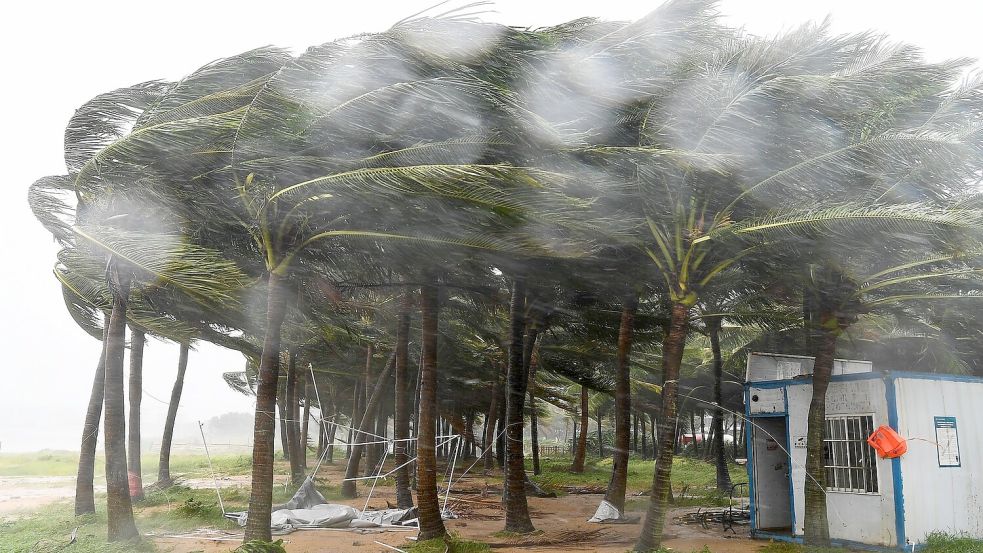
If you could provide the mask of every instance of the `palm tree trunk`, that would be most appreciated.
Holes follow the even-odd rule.
[[[300,486],[306,477],[301,462],[299,427],[299,405],[297,392],[299,377],[296,362],[296,352],[291,350],[288,354],[286,381],[286,395],[284,406],[286,417],[285,423],[287,436],[288,453],[291,475],[291,482],[293,486]]]
[[[375,421],[375,413],[383,394],[383,390],[388,383],[388,377],[394,366],[396,356],[394,352],[390,357],[383,372],[379,374],[357,428],[354,445],[346,469],[345,479],[342,484],[342,492],[345,497],[350,498],[356,497],[356,481],[351,479],[358,477],[358,470],[361,458],[368,447],[360,443],[375,440],[369,433]]]
[[[641,453],[642,459],[648,459],[647,442],[646,415],[643,411],[637,415],[640,421],[641,449]]]
[[[435,433],[437,413],[437,349],[439,308],[437,283],[432,281],[421,288],[422,336],[422,363],[421,367],[419,412],[417,422],[418,429],[417,482],[418,491],[419,539],[426,540],[445,536],[447,532],[443,523],[437,493],[437,469],[435,449],[436,441]]]
[[[407,290],[403,296],[397,321],[395,352],[394,431],[394,461],[397,467],[406,464],[409,460],[409,424],[410,412],[408,370],[409,355],[408,348],[409,343],[411,294]],[[410,475],[408,465],[396,470],[396,500],[398,508],[407,509],[413,506],[413,500],[410,488]]]
[[[507,378],[506,413],[506,477],[504,486],[505,532],[528,533],[535,530],[530,517],[525,492],[525,471],[523,446],[524,404],[528,379],[524,369],[524,341],[526,322],[525,309],[526,299],[525,280],[521,277],[516,277],[513,282],[510,312],[510,327],[509,362]],[[529,340],[534,341],[536,335],[530,335]]]
[[[158,485],[165,487],[170,486],[173,482],[169,470],[169,464],[172,440],[177,411],[180,403],[188,360],[189,344],[185,342],[181,344],[179,358],[177,375],[172,390],[161,445],[158,472]]]
[[[821,311],[817,348],[812,378],[813,384],[812,397],[808,414],[806,464],[806,473],[804,490],[805,500],[804,541],[807,545],[828,547],[830,542],[826,500],[823,446],[825,427],[826,396],[835,358],[837,337],[843,328],[834,315],[825,309]]]
[[[528,363],[528,387],[530,419],[530,432],[533,463],[533,474],[538,476],[541,472],[541,468],[539,448],[538,416],[536,404],[536,394],[538,389],[536,380],[537,368],[537,355],[533,352],[531,347]]]
[[[715,405],[712,424],[714,462],[716,467],[716,481],[717,489],[722,492],[729,492],[732,486],[728,468],[724,444],[724,418],[722,386],[723,382],[723,374],[722,367],[723,363],[719,337],[719,333],[722,321],[718,316],[706,320],[710,339],[713,358],[714,382],[714,399]]]
[[[285,378],[283,383],[277,382],[277,398],[276,402],[277,410],[277,416],[279,419],[279,431],[282,453],[282,459],[289,461],[289,434],[287,426],[286,401],[286,390]]]
[[[112,308],[106,340],[104,441],[107,495],[107,525],[109,541],[129,540],[139,537],[133,516],[132,505],[129,490],[127,464],[123,375],[127,303],[130,289],[130,276],[120,272],[114,261],[110,268],[110,286],[112,294]]]
[[[587,433],[589,421],[589,416],[588,412],[589,404],[588,390],[586,386],[581,384],[580,429],[576,444],[573,463],[570,470],[574,473],[583,473],[585,468],[586,451],[587,443]]]
[[[303,395],[304,403],[302,419],[300,455],[302,468],[306,471],[308,467],[307,459],[307,455],[309,436],[309,430],[311,398],[308,381],[309,377],[307,373],[303,372],[301,378],[303,389]]]
[[[604,457],[604,445],[602,433],[602,415],[601,408],[599,405],[595,412],[597,428],[598,442],[598,457]]]
[[[508,363],[502,364],[503,374],[503,378],[499,385],[499,395],[496,436],[496,460],[498,467],[502,469],[504,475],[506,456],[506,436],[505,432],[506,424],[507,391],[506,386]]]
[[[256,397],[256,413],[254,419],[254,440],[252,462],[251,487],[247,523],[243,542],[254,540],[271,541],[270,527],[272,502],[276,397],[278,385],[281,328],[286,312],[286,286],[279,275],[271,272],[268,277],[266,331],[260,364]]]
[[[658,549],[661,545],[670,492],[671,473],[676,433],[678,384],[679,374],[688,328],[688,319],[689,307],[675,302],[672,307],[668,333],[664,344],[663,367],[662,411],[658,421],[657,456],[649,507],[644,522],[641,535],[635,547],[636,551],[647,551]]]
[[[93,483],[94,479],[95,454],[97,447],[100,420],[102,415],[105,386],[105,369],[108,323],[104,331],[101,352],[94,376],[83,428],[76,484],[75,507],[75,516],[95,512]]]
[[[631,423],[630,352],[632,343],[635,314],[637,310],[637,297],[633,292],[625,297],[621,316],[619,332],[615,379],[615,442],[613,456],[612,474],[604,498],[608,502],[615,506],[622,514],[624,509],[627,480],[627,473],[629,457]]]
[[[486,416],[483,446],[484,464],[485,471],[491,471],[494,467],[494,458],[492,450],[496,435],[496,424],[498,409],[498,390],[499,388],[497,375],[492,381],[491,398],[490,405]]]
[[[139,501],[144,498],[142,482],[141,453],[141,413],[142,391],[142,370],[145,341],[145,335],[143,331],[131,327],[131,346],[129,376],[128,466],[130,481],[130,495],[133,500]]]
[[[349,420],[348,439],[346,445],[346,459],[350,458],[352,451],[353,445],[357,440],[355,429],[358,423],[361,405],[362,391],[362,383],[361,379],[356,379],[353,392],[352,412]]]

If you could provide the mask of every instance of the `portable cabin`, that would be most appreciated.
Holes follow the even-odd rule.
[[[911,551],[936,530],[983,539],[983,425],[978,424],[983,404],[983,378],[931,373],[874,371],[870,361],[836,360],[827,395],[824,459],[830,537],[836,544]],[[750,354],[744,387],[752,536],[800,543],[804,532],[804,498],[807,419],[811,399],[813,358],[763,353]],[[866,440],[882,424],[890,427],[907,440],[908,452],[895,459],[880,458]]]

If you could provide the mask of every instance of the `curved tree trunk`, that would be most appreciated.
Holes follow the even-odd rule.
[[[247,523],[243,542],[254,540],[271,541],[271,530],[270,526],[272,506],[276,398],[277,396],[281,329],[286,311],[285,284],[277,273],[270,273],[268,277],[266,331],[258,378],[254,427],[251,486]]]
[[[713,317],[706,320],[710,339],[713,358],[714,382],[714,401],[716,405],[714,411],[711,432],[713,436],[713,452],[716,469],[716,481],[717,489],[722,492],[730,492],[732,485],[728,468],[724,443],[724,417],[722,388],[723,380],[723,374],[722,367],[723,363],[720,345],[719,334],[722,320],[718,317]]]
[[[131,484],[130,489],[131,498],[138,501],[144,498],[142,482],[141,453],[141,413],[142,391],[142,370],[145,341],[145,335],[143,331],[131,327],[131,346],[129,376],[128,466]]]
[[[93,484],[94,479],[95,454],[97,447],[100,421],[102,417],[103,404],[105,388],[105,369],[108,321],[104,330],[101,352],[94,377],[83,427],[79,461],[76,484],[75,507],[75,516],[95,512]]]
[[[419,412],[417,421],[418,433],[417,476],[419,527],[419,540],[426,540],[445,536],[447,533],[442,520],[437,491],[436,438],[435,434],[437,413],[437,348],[439,305],[437,283],[433,282],[422,286],[421,293],[422,332],[422,362],[421,367]]]
[[[506,476],[504,486],[505,532],[528,533],[535,530],[529,514],[525,488],[525,472],[523,447],[524,403],[528,379],[524,369],[524,340],[526,323],[525,308],[526,292],[524,278],[516,277],[513,284],[510,313],[510,326],[509,363],[507,379],[506,412]],[[535,341],[535,334],[530,334],[529,341]]]
[[[112,308],[106,340],[104,441],[106,472],[107,500],[107,524],[109,541],[129,540],[139,538],[133,515],[132,506],[129,490],[127,464],[123,375],[127,303],[130,289],[130,276],[120,273],[114,262],[110,268],[110,286],[112,293]]]
[[[388,383],[388,377],[395,364],[395,352],[390,357],[383,372],[379,374],[357,428],[355,440],[346,470],[345,479],[342,484],[342,491],[344,496],[350,498],[356,497],[356,481],[352,479],[357,477],[360,460],[368,446],[359,444],[363,442],[376,440],[370,435],[375,419],[375,414],[383,394],[384,389]]]
[[[411,294],[407,290],[403,296],[397,321],[395,352],[394,429],[394,462],[398,468],[409,461],[409,423],[410,413],[408,368],[409,356],[408,347],[409,343]],[[405,509],[413,507],[413,500],[410,488],[410,480],[409,465],[396,469],[396,499],[398,508]]]
[[[288,352],[285,407],[288,453],[291,475],[291,482],[293,486],[300,486],[305,478],[301,457],[298,390],[299,376],[296,364],[296,354],[293,350]]]
[[[676,434],[678,382],[681,362],[688,330],[688,306],[676,303],[672,307],[668,333],[664,344],[663,367],[662,412],[658,419],[657,456],[649,507],[644,522],[641,535],[635,547],[636,551],[648,551],[660,548],[662,540],[667,506],[670,496],[671,472]]]
[[[573,463],[570,470],[575,473],[583,473],[585,468],[587,440],[587,433],[589,422],[589,412],[588,414],[589,403],[588,388],[582,384],[581,389],[580,424],[580,432],[577,436]]]
[[[825,433],[826,396],[836,353],[836,343],[841,327],[833,314],[823,310],[820,316],[819,334],[812,379],[813,383],[812,397],[808,414],[806,464],[806,471],[804,491],[805,498],[804,541],[809,545],[828,547],[830,542],[825,488],[826,484],[823,456],[823,444]]]
[[[158,485],[163,487],[170,486],[173,482],[169,470],[169,464],[172,440],[177,411],[180,403],[188,360],[189,344],[185,342],[181,344],[179,358],[177,375],[172,390],[161,444],[158,474]]]
[[[629,456],[631,423],[630,352],[632,343],[635,314],[637,310],[637,296],[633,292],[625,298],[620,322],[615,379],[615,442],[613,456],[612,474],[605,495],[604,499],[616,507],[621,514],[624,510]]]

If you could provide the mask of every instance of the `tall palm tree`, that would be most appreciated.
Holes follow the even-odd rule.
[[[176,417],[184,385],[190,347],[188,342],[182,342],[180,346],[177,373],[172,389],[161,442],[157,484],[162,487],[168,487],[174,483],[170,474],[170,457],[173,434]]]
[[[142,382],[143,357],[145,342],[145,335],[144,331],[131,325],[131,338],[129,376],[129,398],[128,441],[127,449],[128,457],[128,467],[131,479],[130,493],[133,499],[138,501],[144,499],[141,464],[141,420]]]

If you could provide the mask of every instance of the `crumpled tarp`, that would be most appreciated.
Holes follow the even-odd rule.
[[[353,507],[337,504],[320,504],[307,509],[281,509],[273,512],[271,516],[271,529],[279,531],[286,531],[304,527],[317,528],[339,528],[350,527],[358,515],[358,511]]]
[[[621,522],[625,520],[623,515],[618,508],[606,500],[602,500],[593,517],[587,520],[591,523],[598,523]]]
[[[361,512],[354,508],[346,505],[325,503],[308,508],[296,509],[278,509],[271,514],[271,529],[278,533],[287,533],[297,529],[308,528],[371,528],[387,526],[414,526],[416,509],[390,509]],[[248,512],[227,513],[227,517],[235,520],[242,527],[246,526]]]
[[[321,493],[317,491],[312,479],[308,477],[288,502],[284,504],[275,506],[271,509],[274,511],[282,510],[309,509],[318,505],[322,505],[328,503]]]

